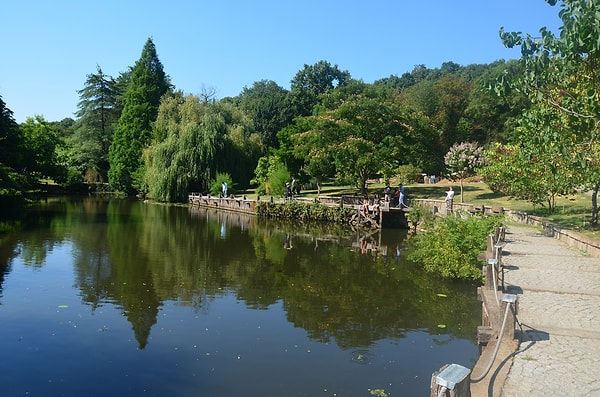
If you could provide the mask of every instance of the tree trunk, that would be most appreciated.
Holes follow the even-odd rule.
[[[596,183],[593,188],[592,195],[592,210],[591,225],[596,226],[598,223],[598,209],[597,198],[600,187],[600,183]]]
[[[550,215],[554,213],[554,206],[552,204],[552,200],[551,196],[548,196],[547,199],[547,206],[548,206],[547,210]]]

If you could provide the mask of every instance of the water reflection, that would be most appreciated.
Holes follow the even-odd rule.
[[[231,396],[246,395],[366,395],[368,389],[381,388],[394,395],[425,395],[432,372],[451,361],[467,366],[478,353],[473,338],[481,315],[474,286],[440,281],[421,272],[418,266],[403,261],[407,238],[400,230],[361,232],[342,226],[276,222],[239,214],[187,207],[146,204],[138,201],[89,199],[50,199],[25,215],[26,230],[0,237],[0,348],[11,361],[0,372],[4,395],[87,396],[124,395],[182,396],[209,395]]]
[[[404,232],[397,230],[358,232],[341,226],[296,224],[261,220],[248,215],[195,208],[144,204],[137,201],[87,198],[78,200],[55,199],[42,204],[41,211],[32,214],[36,227],[21,241],[3,240],[1,246],[2,276],[10,270],[11,259],[19,252],[25,262],[32,267],[43,266],[45,257],[60,241],[72,241],[76,284],[83,302],[94,311],[107,304],[118,306],[131,325],[139,348],[145,348],[161,307],[167,300],[199,311],[208,310],[213,299],[233,291],[238,299],[252,309],[264,309],[281,301],[288,321],[307,332],[310,338],[322,342],[335,342],[340,348],[359,350],[385,338],[403,338],[408,331],[424,329],[433,334],[448,334],[458,338],[472,339],[478,320],[473,287],[435,279],[422,273],[417,266],[403,261],[401,251],[406,243]],[[369,357],[363,353],[357,353],[356,362]],[[448,296],[451,301],[440,298],[439,293]]]

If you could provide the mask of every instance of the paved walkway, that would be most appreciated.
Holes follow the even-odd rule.
[[[505,266],[505,285],[508,292],[517,294],[518,300],[516,334],[521,340],[503,385],[497,385],[501,397],[600,396],[600,260],[570,249],[563,243],[533,228],[513,225],[508,227],[502,254],[502,260]]]

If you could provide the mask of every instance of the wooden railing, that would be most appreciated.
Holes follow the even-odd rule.
[[[255,212],[256,200],[248,200],[244,195],[240,198],[236,197],[224,198],[207,195],[203,195],[199,193],[190,193],[188,196],[188,202],[193,205],[198,205],[226,210],[249,213],[253,214]]]

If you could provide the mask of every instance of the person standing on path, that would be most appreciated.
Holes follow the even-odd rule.
[[[292,198],[292,192],[291,187],[289,182],[286,182],[285,193],[285,199],[287,200],[291,200]]]
[[[453,207],[454,191],[452,186],[450,186],[448,191],[446,193],[446,199],[445,197],[446,205],[446,213],[450,215],[453,211]]]
[[[402,208],[406,208],[407,206],[405,203],[405,189],[402,183],[399,186],[399,198],[397,207]]]
[[[291,186],[291,199],[296,193],[296,182],[295,177],[292,177]]]
[[[222,192],[223,198],[227,198],[227,189],[228,187],[226,182],[224,180],[222,183]]]

